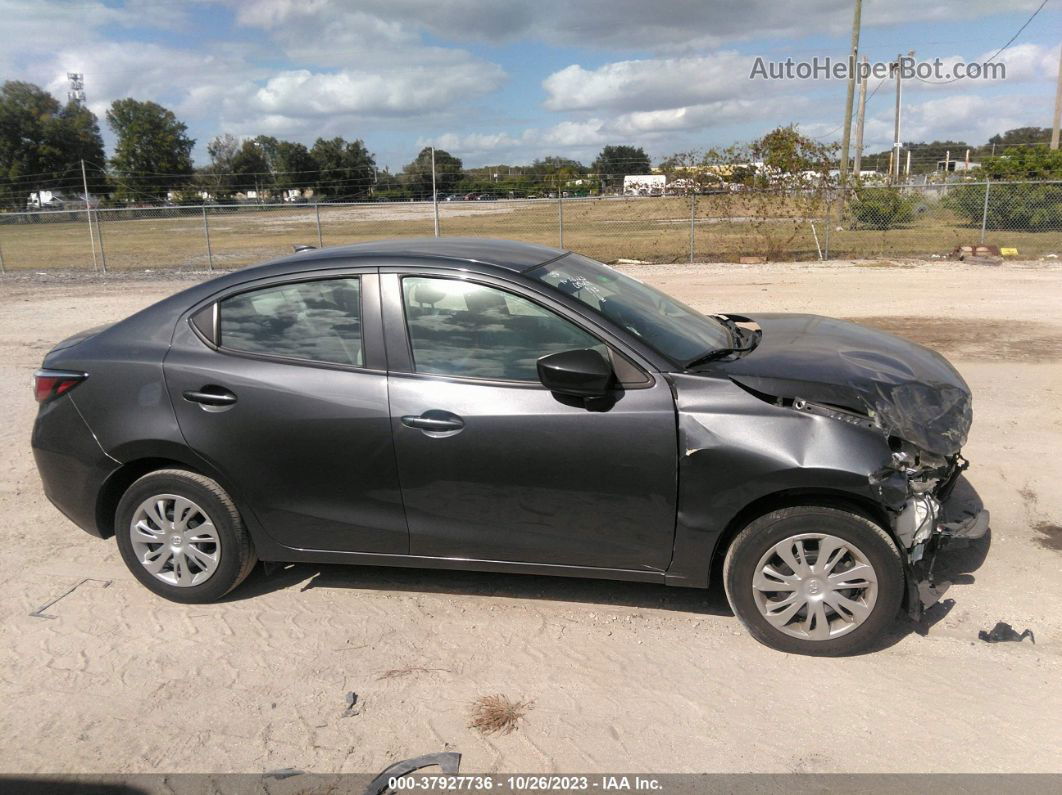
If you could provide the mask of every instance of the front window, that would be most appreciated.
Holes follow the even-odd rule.
[[[724,325],[657,290],[602,264],[576,254],[568,255],[539,267],[526,274],[574,298],[626,330],[665,356],[678,363],[688,362],[711,351],[733,347],[733,343]]]
[[[592,348],[607,357],[605,345],[570,322],[528,300],[503,290],[463,280],[425,277],[407,277],[402,280],[406,317],[416,372],[499,380],[538,381],[537,360],[546,355],[567,350]]]

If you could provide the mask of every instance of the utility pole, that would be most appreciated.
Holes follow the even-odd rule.
[[[855,89],[861,18],[861,6],[862,0],[855,0],[849,60],[849,73],[846,93],[841,154],[839,173],[839,179],[842,189],[846,183],[848,172],[851,137],[852,109]]]
[[[1060,122],[1062,122],[1062,54],[1060,54],[1059,69],[1056,93],[1051,142],[1049,147],[1053,150],[1059,149],[1060,129]]]
[[[434,236],[439,238],[440,234],[438,199],[436,185],[435,154],[435,148],[432,145],[431,152],[432,178],[433,206],[434,210]]]
[[[94,270],[98,270],[98,265],[96,255],[95,236],[93,228],[90,202],[87,181],[86,169],[84,160],[82,158],[81,163],[81,167],[83,179],[83,185],[86,213],[90,235],[90,243],[91,245]]]
[[[856,126],[856,134],[853,172],[858,179],[861,170],[865,115],[867,96],[867,80],[863,79],[860,84],[859,102]],[[868,58],[864,55],[862,61],[864,65],[868,65]],[[869,72],[869,69],[863,71]]]
[[[903,56],[898,53],[896,64],[896,88],[895,111],[894,134],[894,155],[892,159],[892,179],[894,184],[899,181],[900,167],[900,151],[902,147],[901,138],[901,95],[902,91],[901,68],[901,60]]]

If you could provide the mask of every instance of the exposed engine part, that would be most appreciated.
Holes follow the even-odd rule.
[[[909,499],[895,521],[894,527],[897,538],[905,548],[912,549],[928,540],[935,528],[940,510],[940,503],[930,494],[917,494]]]

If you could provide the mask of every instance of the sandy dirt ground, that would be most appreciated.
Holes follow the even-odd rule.
[[[975,423],[965,454],[973,462],[969,475],[993,513],[991,550],[981,566],[976,549],[948,561],[955,582],[943,604],[919,627],[899,619],[887,647],[866,656],[828,660],[784,655],[760,646],[743,632],[718,587],[707,592],[642,585],[520,576],[300,565],[267,576],[260,570],[220,605],[182,606],[153,597],[125,570],[113,542],[93,539],[63,518],[43,497],[28,443],[34,413],[29,376],[51,344],[79,329],[119,318],[188,284],[166,278],[115,280],[7,277],[0,287],[0,617],[0,772],[257,772],[290,767],[322,773],[378,771],[396,760],[447,749],[463,752],[462,771],[1062,772],[1062,486],[1062,267],[1042,263],[991,268],[957,264],[806,264],[646,266],[630,270],[706,311],[805,311],[861,319],[933,346],[955,361],[975,392]],[[536,704],[511,735],[484,737],[467,727],[472,700],[494,692]],[[1036,643],[980,643],[976,633],[1000,620],[1035,631]],[[347,691],[358,692],[360,713],[344,718]],[[77,585],[40,618],[30,613]]]

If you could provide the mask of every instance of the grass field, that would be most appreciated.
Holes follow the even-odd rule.
[[[821,207],[801,207],[779,200],[764,201],[729,195],[697,197],[693,221],[695,261],[730,261],[745,255],[789,260],[816,259],[829,240],[829,254],[834,257],[927,257],[946,254],[959,245],[980,242],[980,231],[938,205],[909,225],[889,230],[851,229],[835,215],[827,224]],[[440,205],[440,234],[507,238],[560,246],[563,213],[563,246],[608,262],[623,258],[654,262],[690,261],[691,219],[689,198],[551,200],[444,203]],[[210,256],[201,208],[103,211],[100,225],[108,269],[184,268],[198,270],[239,267],[289,253],[295,244],[318,245],[317,214],[313,205],[210,210],[208,217]],[[85,213],[60,213],[49,222],[11,223],[28,216],[0,216],[0,252],[6,270],[94,267]],[[433,235],[434,220],[430,203],[395,203],[368,205],[322,205],[319,210],[323,244],[331,246],[383,238]],[[1016,247],[1024,260],[1062,251],[1062,231],[1014,232],[988,230],[985,242]]]

